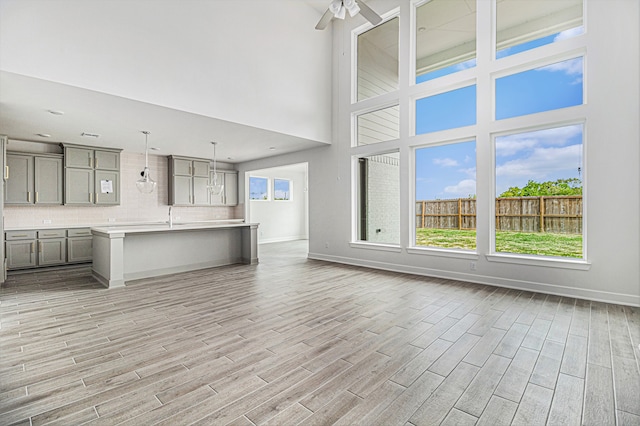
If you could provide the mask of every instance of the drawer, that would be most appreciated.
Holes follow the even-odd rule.
[[[37,232],[38,234],[38,238],[40,239],[55,238],[62,238],[66,237],[66,233],[64,229],[54,229],[52,230],[41,230]]]
[[[92,234],[90,228],[78,228],[74,229],[71,229],[67,230],[67,237],[82,237],[91,236]]]
[[[6,232],[5,233],[5,237],[6,241],[19,240],[31,239],[35,239],[36,237],[36,231],[8,231]]]

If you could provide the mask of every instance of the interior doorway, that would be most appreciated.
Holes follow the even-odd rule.
[[[289,165],[249,171],[245,173],[245,216],[249,222],[260,224],[258,230],[258,244],[264,244],[303,240],[308,240],[309,236],[308,162]]]

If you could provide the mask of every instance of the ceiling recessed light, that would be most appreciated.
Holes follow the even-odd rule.
[[[156,147],[152,147],[148,149],[151,149],[149,150],[155,151],[159,151],[160,149]]]
[[[64,115],[64,112],[59,110],[48,110],[49,113],[55,115]]]
[[[276,149],[276,148],[272,146],[273,147],[269,147],[269,150],[273,150],[272,151]]]
[[[423,32],[427,29],[424,27],[419,27],[418,30],[419,32]]]
[[[81,136],[95,138],[97,138],[101,135],[93,133],[83,132],[81,135]]]
[[[227,157],[228,160],[233,160],[233,157]]]
[[[35,135],[45,138],[49,138],[52,136],[49,134],[43,133],[39,133]]]

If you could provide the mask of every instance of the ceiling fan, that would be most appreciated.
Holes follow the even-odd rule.
[[[326,12],[325,12],[316,26],[315,29],[320,30],[324,30],[333,18],[344,19],[347,11],[348,11],[350,16],[352,17],[359,13],[373,25],[377,25],[382,21],[382,17],[380,16],[361,0],[332,0]]]

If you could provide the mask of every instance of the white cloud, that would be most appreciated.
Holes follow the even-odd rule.
[[[542,181],[552,174],[560,171],[577,169],[580,163],[582,156],[582,144],[561,147],[536,148],[530,156],[525,158],[520,158],[506,162],[496,167],[496,176],[500,177],[500,181],[508,181],[512,178],[521,177],[538,181]]]
[[[583,75],[583,62],[582,57],[580,57],[552,64],[536,69],[538,71],[563,72],[568,75]]]
[[[455,159],[447,158],[436,158],[433,160],[433,164],[438,165],[444,167],[455,167],[459,165],[459,164]]]
[[[579,27],[578,27],[567,30],[561,32],[554,38],[554,42],[559,41],[570,38],[580,35],[584,32],[584,28],[581,26]]]
[[[476,194],[476,181],[473,179],[465,179],[454,185],[445,187],[444,192],[451,195],[453,197],[463,198],[472,195]]]
[[[570,140],[582,132],[582,125],[574,125],[523,133],[515,134],[496,138],[496,156],[501,157],[511,156],[521,152],[530,151],[537,148],[552,146],[564,146],[568,144]]]

